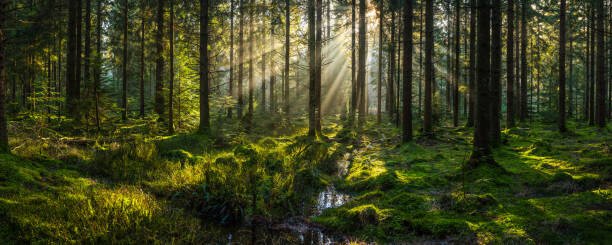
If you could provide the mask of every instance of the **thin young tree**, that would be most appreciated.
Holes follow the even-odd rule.
[[[102,57],[101,53],[102,49],[101,47],[102,43],[102,0],[98,0],[96,10],[97,15],[96,32],[96,56],[94,72],[94,78],[93,91],[95,98],[95,122],[98,133],[101,129],[100,120],[100,108],[99,89],[101,81],[101,75]],[[61,67],[57,69],[61,71]],[[58,62],[60,64],[62,63]]]
[[[521,0],[521,37],[520,41],[521,53],[521,71],[520,75],[521,79],[520,88],[520,121],[525,122],[529,116],[529,112],[527,95],[528,87],[527,83],[528,73],[527,49],[528,43],[528,33],[527,29],[528,24],[527,15],[528,8],[527,7],[527,0]]]
[[[209,96],[209,82],[208,75],[209,71],[208,50],[208,34],[209,12],[209,0],[200,0],[200,61],[199,65],[200,87],[200,118],[199,131],[202,133],[206,133],[210,130]]]
[[[434,77],[433,54],[434,52],[434,32],[433,27],[434,23],[433,12],[434,11],[433,4],[433,0],[426,0],[425,19],[425,101],[425,105],[423,125],[423,130],[425,135],[430,135],[433,133],[432,120],[432,87],[435,80]]]
[[[139,114],[140,118],[145,118],[145,32],[146,12],[146,8],[145,1],[141,1],[141,17],[140,40],[140,65],[139,69],[140,69],[139,98],[139,109],[140,113]]]
[[[175,80],[174,63],[175,58],[174,55],[174,40],[175,36],[174,25],[174,19],[175,15],[174,10],[174,0],[168,0],[170,4],[169,15],[170,13],[169,30],[169,79],[168,110],[168,133],[173,134],[175,129],[174,126],[174,78]]]
[[[467,127],[474,127],[475,107],[475,102],[476,94],[475,90],[476,82],[476,0],[470,0],[470,23],[469,46],[469,72],[468,93],[469,97],[468,106],[468,110]],[[512,1],[514,0],[509,0],[509,2]]]
[[[380,1],[379,8],[379,48],[378,53],[379,51],[378,58],[378,72],[377,95],[377,123],[380,123],[382,119],[382,100],[383,66],[383,44],[384,24],[383,26],[384,20],[384,1]]]
[[[567,132],[566,123],[566,119],[565,102],[566,96],[565,91],[566,75],[565,71],[566,39],[566,0],[560,0],[560,9],[559,13],[560,19],[559,49],[559,87],[558,110],[559,114],[558,122],[559,132]]]
[[[366,24],[366,0],[360,0],[359,5],[359,17],[358,56],[358,71],[357,75],[358,91],[358,106],[359,110],[358,117],[358,127],[361,128],[365,125],[366,115],[366,76],[366,50],[367,46],[366,39],[366,33],[367,29]]]
[[[455,45],[454,62],[454,73],[453,96],[453,126],[458,128],[459,122],[459,85],[461,78],[461,59],[460,55],[461,51],[460,39],[461,33],[461,0],[455,0],[455,27],[454,25],[455,30],[454,45]]]
[[[230,11],[229,9],[230,17],[230,41],[229,62],[230,62],[229,67],[229,71],[228,92],[228,96],[233,99],[234,99],[234,0],[230,0]],[[231,119],[233,116],[233,109],[230,105],[227,109],[227,117]]]
[[[507,108],[506,119],[506,127],[511,128],[515,126],[514,115],[515,115],[514,98],[514,86],[515,81],[514,54],[514,0],[508,0],[507,13],[507,24],[506,55],[506,71],[507,89],[506,104]]]
[[[4,74],[4,65],[5,59],[4,55],[5,51],[5,44],[4,23],[6,19],[7,10],[8,4],[8,0],[0,0],[0,153],[8,153],[10,152],[8,140],[7,120],[6,113],[5,104],[6,100],[5,96],[6,90],[5,84],[6,82]]]
[[[128,4],[128,0],[124,0],[123,5],[123,49],[122,72],[122,121],[125,122],[127,121],[128,108],[127,95],[127,88],[128,90],[127,81],[128,74],[127,71],[127,63],[129,62],[128,57],[128,17],[129,13]]]
[[[290,110],[290,105],[289,86],[290,52],[290,34],[291,28],[290,30],[291,24],[290,13],[291,9],[290,0],[285,0],[285,52],[284,77],[283,79],[284,83],[284,100],[285,112],[288,117]]]
[[[315,83],[315,111],[316,135],[321,135],[322,128],[321,123],[321,115],[322,107],[321,109],[322,81],[322,56],[323,34],[323,9],[322,0],[316,0],[316,21],[315,25],[316,30],[315,45],[316,68]],[[285,81],[286,83],[289,81]]]
[[[308,26],[308,43],[309,65],[309,103],[308,107],[309,123],[309,128],[308,135],[311,137],[317,137],[316,124],[316,120],[315,116],[316,112],[316,56],[315,47],[316,39],[315,31],[316,33],[315,26],[316,19],[315,12],[315,0],[308,0],[307,4]]]
[[[407,0],[404,5],[403,24],[404,31],[403,46],[404,53],[403,54],[403,96],[403,110],[402,138],[403,142],[407,142],[412,141],[413,136],[412,121],[412,70],[413,32],[413,0]]]
[[[165,101],[163,93],[164,81],[164,61],[163,57],[164,47],[164,32],[163,28],[164,24],[164,0],[157,0],[157,15],[156,20],[157,24],[156,37],[156,64],[155,99],[155,112],[159,115],[158,121],[163,122],[164,118],[165,107],[164,105]]]
[[[237,116],[240,119],[243,115],[243,111],[244,101],[243,96],[244,60],[244,8],[245,10],[244,1],[246,0],[239,0],[239,14],[240,16],[239,21],[238,54],[238,88],[237,94],[238,92]]]

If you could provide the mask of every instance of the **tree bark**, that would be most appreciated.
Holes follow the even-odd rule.
[[[123,9],[124,13],[123,18],[123,49],[122,72],[122,121],[125,122],[127,121],[127,114],[128,110],[127,101],[127,78],[128,74],[127,73],[128,53],[128,39],[127,41],[128,35],[128,16],[129,12],[128,5],[128,0],[124,0],[124,4]]]
[[[358,121],[358,127],[361,128],[365,125],[367,111],[366,113],[366,69],[365,71],[366,63],[366,50],[367,46],[366,39],[366,33],[367,29],[366,24],[366,0],[360,0],[359,7],[359,40],[358,55],[359,61],[358,67],[357,82],[359,87],[358,92],[358,104],[359,108]]]
[[[459,122],[459,85],[461,78],[461,63],[460,54],[461,50],[460,37],[461,33],[460,32],[461,24],[460,26],[461,20],[461,0],[455,0],[456,15],[455,18],[455,42],[454,72],[453,100],[453,126],[458,128]]]
[[[478,35],[477,42],[478,48],[476,66],[477,72],[476,95],[477,95],[476,102],[474,141],[474,148],[470,160],[470,166],[473,168],[483,164],[491,163],[493,160],[490,147],[488,134],[490,125],[490,107],[489,103],[490,97],[489,80],[491,76],[490,69],[490,50],[491,46],[490,39],[490,20],[491,12],[489,4],[489,0],[478,0],[477,11],[477,28]]]
[[[321,103],[321,98],[322,90],[321,92],[322,76],[322,56],[323,34],[322,28],[323,24],[323,11],[322,0],[316,0],[316,34],[315,51],[316,61],[316,71],[315,98],[315,111],[316,135],[321,135],[322,126],[321,125],[321,110],[322,112]]]
[[[403,109],[402,139],[404,143],[409,142],[413,140],[412,117],[412,64],[413,42],[413,0],[407,0],[404,5],[403,24],[404,32],[403,47],[404,51],[403,58],[403,100]]]
[[[142,1],[141,10],[141,17],[140,50],[140,78],[139,91],[140,93],[139,100],[140,118],[144,118],[145,114],[145,80],[144,76],[145,64],[145,23],[146,19],[145,10],[145,3],[146,2]]]
[[[168,0],[170,3],[170,7],[169,38],[169,61],[170,59],[169,66],[169,84],[168,107],[168,130],[169,134],[173,134],[175,129],[174,128],[174,75],[175,77],[174,70],[174,34],[175,36],[174,29],[174,0]]]
[[[8,4],[8,0],[0,0],[0,153],[8,153],[10,152],[8,140],[7,119],[6,114],[6,110],[5,106],[6,98],[5,94],[6,90],[5,84],[6,84],[4,68],[5,56],[4,57],[5,48],[4,43],[5,45],[4,23],[6,19],[6,16]]]
[[[307,4],[308,24],[308,43],[309,65],[309,104],[308,108],[309,122],[309,128],[308,135],[311,137],[317,137],[316,124],[316,78],[316,53],[315,49],[316,43],[315,17],[315,0],[308,0]]]
[[[164,62],[163,55],[164,49],[163,38],[164,30],[163,32],[164,18],[164,0],[158,0],[157,7],[157,16],[156,49],[156,72],[155,95],[155,110],[159,117],[158,121],[164,121],[164,114],[165,108],[164,103],[165,103],[163,94],[164,80]]]
[[[230,0],[230,52],[229,54],[230,58],[229,71],[228,92],[228,96],[233,99],[234,99],[234,47],[234,0]],[[233,116],[233,110],[231,105],[227,109],[227,117],[231,119]]]
[[[467,127],[474,127],[475,101],[476,94],[475,90],[476,82],[476,23],[476,0],[470,0],[470,29],[469,44],[470,48],[469,55],[469,78],[468,91],[469,95],[468,108],[468,112]],[[514,0],[509,0],[510,2]]]
[[[379,8],[379,43],[378,66],[378,72],[377,95],[377,123],[380,123],[382,119],[382,86],[383,80],[382,82],[383,76],[383,41],[384,27],[383,23],[384,15],[384,2],[381,0]]]
[[[357,68],[356,59],[356,0],[352,0],[351,3],[351,100],[349,110],[349,119],[348,121],[351,127],[355,119],[357,106],[357,98],[358,94],[357,90],[356,72]]]
[[[209,98],[209,82],[208,75],[209,71],[208,48],[208,36],[209,10],[208,12],[209,4],[209,0],[200,0],[200,65],[199,69],[200,81],[200,120],[199,131],[202,133],[208,133],[210,129],[210,121]]]
[[[425,29],[425,105],[423,125],[423,130],[425,135],[430,135],[433,133],[432,120],[432,88],[434,81],[435,83],[433,62],[434,42],[433,27],[434,23],[433,12],[433,0],[426,0]]]
[[[290,54],[290,27],[291,23],[290,16],[290,0],[285,0],[285,63],[283,80],[284,82],[284,100],[285,112],[288,117],[290,112],[289,79]]]
[[[500,121],[501,105],[501,86],[502,52],[502,27],[501,4],[501,0],[492,0],[492,24],[491,57],[491,68],[490,95],[489,103],[491,107],[490,114],[490,140],[492,145],[495,146],[501,142],[501,137],[500,133],[501,129]]]
[[[606,93],[607,89],[606,78],[606,73],[605,56],[606,52],[605,47],[605,27],[604,23],[606,18],[606,15],[604,5],[604,0],[596,0],[597,6],[597,22],[596,27],[597,37],[596,74],[597,91],[596,92],[596,112],[595,119],[596,123],[599,128],[605,128],[607,115],[606,108]]]
[[[240,14],[239,23],[239,34],[238,61],[238,96],[237,115],[239,119],[243,117],[243,110],[244,102],[243,95],[244,61],[244,9],[245,9],[244,5],[244,1],[249,1],[247,0],[239,0],[239,16]]]
[[[566,0],[560,0],[560,20],[559,49],[559,85],[558,114],[558,126],[560,132],[566,132],[567,130],[566,126],[565,103],[566,96],[565,91],[566,76],[565,72],[566,38]]]
[[[527,78],[528,72],[527,49],[527,33],[528,35],[527,28],[528,24],[527,17],[527,0],[521,0],[521,48],[521,72],[520,95],[520,121],[525,122],[529,116],[529,110],[527,100]]]

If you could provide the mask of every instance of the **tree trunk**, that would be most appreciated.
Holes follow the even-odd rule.
[[[595,25],[596,20],[595,15],[595,6],[593,6],[594,2],[591,1],[590,14],[588,18],[590,21],[590,44],[591,50],[589,60],[590,58],[589,74],[590,74],[588,79],[589,85],[589,125],[594,127],[595,123],[595,68],[596,66],[595,61],[596,53],[599,52],[598,47],[595,46],[596,33],[597,31]]]
[[[358,87],[358,104],[359,108],[358,121],[358,127],[361,128],[365,125],[366,115],[366,67],[366,50],[367,46],[366,39],[366,33],[367,29],[366,24],[366,0],[360,0],[359,7],[359,38],[358,57],[359,59],[357,79]]]
[[[491,12],[488,0],[478,0],[477,11],[477,29],[478,35],[477,42],[478,48],[476,64],[477,73],[476,94],[477,96],[476,101],[474,147],[470,160],[470,166],[473,168],[481,164],[485,164],[493,162],[489,142],[488,135],[490,124],[490,107],[489,103],[490,97],[489,80],[491,76],[490,69],[490,50],[491,46],[490,33],[490,20]]]
[[[239,16],[240,14],[239,23],[239,32],[238,63],[238,92],[237,90],[238,96],[237,115],[240,120],[243,115],[243,108],[244,104],[243,93],[243,89],[244,67],[244,8],[245,10],[244,3],[245,0],[239,0]]]
[[[521,0],[521,62],[521,73],[520,96],[520,118],[521,122],[525,122],[529,115],[528,114],[529,110],[527,100],[527,78],[528,72],[527,49],[527,33],[527,28],[528,24],[527,19],[527,0]]]
[[[101,56],[102,32],[102,1],[98,0],[96,12],[97,12],[96,43],[96,58],[94,80],[93,88],[93,92],[95,97],[95,122],[98,133],[101,129],[100,122],[100,113],[99,90],[101,80],[102,54]],[[59,67],[59,71],[61,72],[61,67]],[[57,63],[61,64],[61,61]]]
[[[5,62],[4,57],[5,48],[4,46],[5,42],[4,27],[4,23],[6,19],[6,15],[8,4],[8,0],[0,0],[0,153],[8,153],[10,152],[8,140],[7,120],[6,113],[5,104],[6,100],[5,96],[6,88],[5,89],[4,62]]]
[[[352,0],[351,3],[351,100],[349,110],[349,119],[348,121],[351,127],[355,119],[357,103],[357,95],[358,97],[357,89],[356,72],[357,68],[356,59],[356,0]]]
[[[145,80],[144,76],[145,62],[145,23],[146,19],[145,10],[145,3],[143,0],[141,8],[141,16],[140,51],[140,82],[139,87],[140,93],[139,100],[140,118],[144,118],[145,114]]]
[[[413,1],[410,0],[405,2],[403,9],[404,10],[403,19],[404,36],[403,43],[404,54],[403,55],[403,76],[404,80],[403,83],[403,111],[402,138],[403,142],[407,142],[412,141],[413,136],[412,121],[412,70],[413,32]]]
[[[85,39],[84,56],[83,77],[84,85],[87,86],[86,94],[89,94],[90,90],[89,91],[89,86],[91,86],[90,80],[91,72],[90,74],[91,51],[91,0],[86,0],[86,12],[84,20],[85,22]]]
[[[128,77],[127,70],[127,63],[129,62],[128,57],[128,39],[127,41],[128,35],[128,17],[129,13],[128,4],[128,0],[124,0],[124,4],[123,8],[124,12],[123,19],[123,49],[122,72],[122,121],[125,122],[127,121],[127,114],[128,110],[127,101],[127,75]]]
[[[261,14],[261,27],[262,31],[261,33],[261,37],[259,41],[259,46],[261,49],[261,76],[261,110],[265,113],[267,110],[266,86],[266,54],[267,50],[264,47],[266,40],[266,35],[267,35],[266,31],[265,14],[265,9],[269,7],[266,4],[265,0],[263,2],[263,6]]]
[[[229,54],[230,58],[229,71],[228,92],[228,96],[233,99],[234,99],[234,63],[234,0],[230,0],[230,52]],[[233,110],[231,105],[227,109],[227,117],[231,119],[233,116]]]
[[[383,61],[383,41],[384,27],[383,23],[384,15],[384,4],[381,0],[379,8],[379,44],[378,67],[378,73],[377,96],[377,122],[380,123],[382,119],[382,94],[383,64],[382,59]]]
[[[606,119],[607,115],[606,108],[606,95],[607,87],[606,80],[606,76],[605,53],[606,55],[605,45],[604,40],[605,42],[605,28],[604,23],[606,16],[604,5],[604,0],[599,0],[594,2],[598,3],[597,4],[597,22],[596,26],[597,32],[596,78],[597,85],[596,98],[596,111],[595,120],[598,127],[602,128],[606,128]]]
[[[433,27],[434,23],[433,12],[433,0],[426,0],[425,29],[425,105],[423,125],[423,130],[425,135],[430,135],[433,133],[432,122],[432,88],[434,81],[435,83],[433,62],[434,42]]]
[[[170,8],[169,37],[169,54],[170,58],[169,67],[169,84],[168,107],[168,132],[173,135],[174,131],[174,75],[175,77],[174,70],[174,39],[175,35],[174,30],[174,0],[169,0],[170,4]]]
[[[164,30],[163,32],[164,16],[164,0],[158,0],[157,8],[157,19],[156,48],[156,73],[155,96],[155,110],[159,117],[158,121],[164,121],[164,111],[165,111],[163,91],[164,83],[164,62],[163,55],[164,49],[163,38]]]
[[[270,85],[269,88],[270,110],[273,114],[277,112],[276,107],[276,99],[275,90],[276,78],[274,62],[274,54],[275,53],[271,52],[270,57],[270,74],[269,81]],[[274,37],[275,31],[274,24],[275,20],[271,16],[270,21],[270,47],[274,47],[275,42],[274,41]]]
[[[453,126],[458,128],[459,122],[459,85],[461,78],[461,62],[460,55],[461,51],[460,36],[461,35],[460,31],[461,25],[460,26],[461,20],[461,0],[455,0],[456,15],[455,18],[455,51],[454,70],[455,74],[454,75],[453,98]]]
[[[285,64],[283,77],[284,85],[284,98],[285,112],[288,117],[290,112],[289,87],[289,77],[290,55],[290,27],[291,23],[290,18],[290,0],[285,0]],[[298,90],[297,87],[296,85],[296,90]]]
[[[316,17],[315,10],[315,0],[308,0],[307,4],[308,24],[308,43],[309,65],[309,104],[308,108],[309,122],[309,128],[308,135],[311,137],[317,137],[316,124],[316,117],[315,119],[316,111],[316,56],[315,45],[316,41],[315,28]]]
[[[322,30],[323,22],[323,11],[322,0],[316,0],[316,38],[315,48],[316,64],[316,71],[315,98],[315,111],[316,135],[321,135],[321,113],[322,109],[321,104],[321,98],[322,90],[321,92],[322,84],[322,56],[323,34]]]
[[[469,94],[468,111],[467,127],[474,127],[475,102],[476,92],[475,93],[476,79],[476,30],[476,0],[470,0],[470,33],[469,40],[470,38],[469,65],[469,79],[468,90]],[[510,2],[514,0],[509,0]]]
[[[208,75],[209,71],[208,50],[208,31],[209,15],[208,17],[209,0],[200,0],[200,65],[199,69],[200,81],[200,120],[199,131],[203,133],[208,133],[210,129],[209,96],[209,82]]]
[[[566,132],[567,130],[566,125],[565,96],[566,98],[565,89],[566,76],[565,72],[566,38],[566,0],[560,0],[560,17],[559,52],[559,94],[558,103],[559,107],[558,110],[559,116],[558,120],[559,132]]]
[[[575,114],[574,95],[574,80],[573,51],[574,53],[573,46],[573,31],[572,22],[573,12],[570,7],[568,22],[567,26],[567,33],[569,40],[569,55],[568,59],[569,63],[569,78],[568,84],[569,88],[568,105],[568,118],[572,118]]]
[[[492,24],[491,57],[491,71],[490,92],[489,96],[490,96],[489,104],[491,108],[490,113],[490,140],[492,145],[495,146],[501,142],[501,137],[500,133],[501,129],[500,121],[501,105],[501,86],[502,52],[502,27],[501,4],[501,0],[492,0]]]
[[[395,94],[395,76],[396,62],[395,54],[396,56],[395,49],[395,34],[396,30],[395,19],[395,11],[392,11],[391,14],[391,38],[389,52],[389,62],[388,87],[389,87],[388,92],[389,107],[388,107],[390,119],[393,120],[396,115],[396,109],[395,111],[396,106],[395,101],[396,101]]]
[[[250,0],[249,5],[249,23],[248,30],[249,34],[248,41],[248,63],[249,67],[248,72],[249,72],[248,77],[248,109],[246,121],[247,125],[246,126],[247,130],[251,130],[252,123],[254,104],[254,71],[253,52],[254,32],[253,19],[254,21],[254,0]]]

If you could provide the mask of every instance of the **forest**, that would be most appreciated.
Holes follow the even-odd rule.
[[[612,243],[612,30],[612,0],[112,0],[0,0],[0,244],[608,244]]]

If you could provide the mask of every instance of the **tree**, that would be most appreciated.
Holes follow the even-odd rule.
[[[127,82],[127,78],[128,74],[127,71],[128,61],[129,63],[128,56],[128,17],[129,13],[128,4],[128,0],[124,0],[123,5],[123,49],[122,72],[122,119],[125,123],[127,120],[128,107],[127,96],[127,88],[128,90]]]
[[[606,20],[606,15],[604,5],[604,0],[596,0],[597,5],[596,24],[597,41],[596,68],[596,88],[597,86],[596,95],[596,107],[595,120],[598,127],[602,128],[606,128],[606,119],[607,115],[606,108],[606,93],[607,87],[606,81],[605,46],[605,27],[604,23]]]
[[[145,5],[145,1],[142,1],[141,8],[141,13],[140,48],[140,77],[139,90],[140,94],[139,99],[140,118],[144,118],[145,114],[145,76],[144,78],[145,72],[145,24],[146,18]]]
[[[96,10],[97,15],[96,32],[96,59],[94,71],[94,78],[93,91],[95,98],[95,122],[98,133],[101,129],[100,120],[100,100],[99,89],[101,81],[101,77],[102,55],[101,56],[102,46],[101,48],[102,42],[102,0],[98,0]],[[59,68],[59,69],[61,73],[61,68]]]
[[[315,65],[315,113],[316,135],[321,135],[322,128],[321,125],[321,98],[322,90],[321,92],[322,76],[322,56],[323,34],[322,28],[323,24],[323,11],[322,0],[316,0],[316,21],[315,25],[316,30],[315,43],[315,58],[316,56]],[[285,81],[286,83],[289,81]]]
[[[248,61],[248,67],[249,65],[248,74],[248,109],[246,121],[247,123],[247,129],[250,129],[252,125],[252,121],[254,105],[254,67],[253,63],[254,58],[253,56],[254,28],[253,24],[254,16],[254,0],[250,0],[249,5],[249,17],[248,30],[249,34],[248,41],[248,54],[249,52]]]
[[[208,50],[208,26],[209,20],[208,11],[209,5],[208,0],[200,0],[200,65],[199,69],[200,83],[200,119],[199,132],[205,133],[209,131],[210,127],[209,102],[209,82],[208,75],[209,71]]]
[[[290,15],[290,0],[285,0],[285,56],[284,79],[284,98],[285,112],[288,116],[290,112],[289,87],[289,76],[290,54],[290,28],[291,24]]]
[[[474,127],[475,101],[476,94],[475,90],[476,76],[476,0],[470,0],[470,18],[469,51],[469,72],[468,92],[469,96],[468,107],[468,112],[467,127]]]
[[[169,0],[170,6],[170,12],[169,35],[169,54],[170,58],[169,67],[169,84],[168,107],[168,130],[169,134],[174,134],[174,81],[175,77],[174,68],[174,59],[175,61],[174,52],[174,40],[175,36],[174,29],[174,0]]]
[[[317,65],[316,58],[317,60],[315,49],[316,42],[315,27],[316,26],[315,22],[315,0],[308,0],[307,4],[308,26],[308,43],[309,65],[309,103],[308,107],[309,123],[309,128],[308,135],[311,137],[317,137],[316,124],[316,63]]]
[[[491,124],[490,129],[490,138],[492,146],[500,143],[501,139],[500,131],[501,131],[500,121],[501,105],[501,83],[502,49],[502,35],[501,31],[502,27],[501,4],[501,0],[492,0],[492,17],[491,22],[492,26],[491,55],[491,69],[490,92],[491,99],[489,100],[491,108],[490,113],[491,118],[490,119]]]
[[[461,61],[460,57],[461,47],[460,43],[461,17],[461,0],[455,0],[456,9],[455,14],[455,38],[454,42],[455,47],[454,68],[453,104],[453,126],[458,128],[459,122],[459,85],[461,78]]]
[[[521,37],[520,41],[521,51],[521,67],[520,100],[520,121],[523,122],[528,118],[529,114],[527,94],[528,85],[527,84],[528,67],[527,54],[527,48],[528,42],[527,33],[528,35],[527,28],[528,24],[527,17],[527,10],[528,12],[527,4],[527,0],[521,0]]]
[[[230,15],[230,47],[229,58],[230,62],[229,67],[228,96],[233,99],[234,97],[234,0],[230,0],[230,11],[229,9]],[[227,117],[231,119],[233,115],[232,116],[233,112],[232,106],[229,106],[227,110]]]
[[[413,32],[413,0],[407,0],[404,5],[403,24],[404,31],[403,46],[404,51],[403,58],[403,101],[403,111],[402,138],[403,142],[411,142],[413,137],[412,132],[412,70]]]
[[[356,23],[356,0],[352,0],[351,3],[351,96],[349,110],[349,123],[352,127],[356,114],[358,92],[357,91],[357,82],[355,77],[357,68],[356,59]]]
[[[366,24],[366,0],[360,0],[359,5],[359,25],[358,48],[358,71],[357,76],[358,92],[358,96],[357,96],[359,112],[358,117],[358,127],[360,128],[365,125],[366,115],[366,82],[366,50],[367,46],[366,41],[366,33],[367,29]]]
[[[489,81],[491,77],[490,68],[491,70],[490,53],[491,44],[490,33],[490,22],[491,10],[488,0],[477,0],[477,45],[478,47],[476,65],[477,72],[476,93],[476,102],[474,140],[474,146],[472,154],[470,158],[470,167],[474,168],[482,164],[487,164],[493,162],[489,141],[490,113]]]
[[[239,23],[239,38],[238,57],[238,99],[237,112],[239,120],[243,115],[243,108],[244,104],[243,93],[244,61],[244,7],[244,0],[239,0],[239,16],[240,14]]]
[[[511,128],[515,126],[514,115],[515,115],[514,98],[514,85],[515,81],[514,64],[514,0],[508,0],[507,15],[507,26],[507,39],[506,46],[507,50],[506,55],[507,94],[506,107],[507,105],[506,126],[507,128]]]
[[[380,123],[382,118],[382,98],[383,68],[383,64],[382,60],[383,52],[383,41],[384,27],[383,23],[384,15],[384,2],[380,0],[379,13],[379,43],[378,66],[378,72],[377,95],[377,122]]]
[[[432,87],[435,80],[434,76],[433,55],[434,49],[433,10],[433,0],[426,0],[425,21],[425,101],[425,105],[423,125],[423,133],[430,136],[433,132],[432,123]]]
[[[566,132],[567,130],[566,126],[565,103],[565,84],[566,80],[565,65],[566,39],[566,0],[560,0],[560,28],[559,41],[560,45],[559,52],[559,96],[558,101],[559,109],[559,117],[558,121],[559,125],[559,132]]]
[[[163,91],[164,77],[164,64],[163,55],[164,49],[163,38],[164,30],[163,32],[164,18],[164,0],[157,0],[157,16],[156,23],[157,21],[156,40],[156,63],[155,104],[155,112],[158,114],[160,122],[164,120],[164,111],[165,111]]]
[[[8,138],[7,121],[5,105],[6,100],[5,96],[6,90],[6,84],[4,68],[5,58],[4,54],[5,52],[5,43],[4,24],[6,16],[6,9],[8,5],[8,0],[0,0],[0,153],[9,153],[10,149],[9,148]]]
[[[80,39],[79,30],[81,20],[79,12],[80,8],[80,0],[69,0],[69,13],[68,28],[67,32],[68,36],[67,70],[66,72],[67,76],[66,91],[66,107],[68,115],[78,120],[78,105],[80,98],[80,59],[81,55],[80,48]]]

